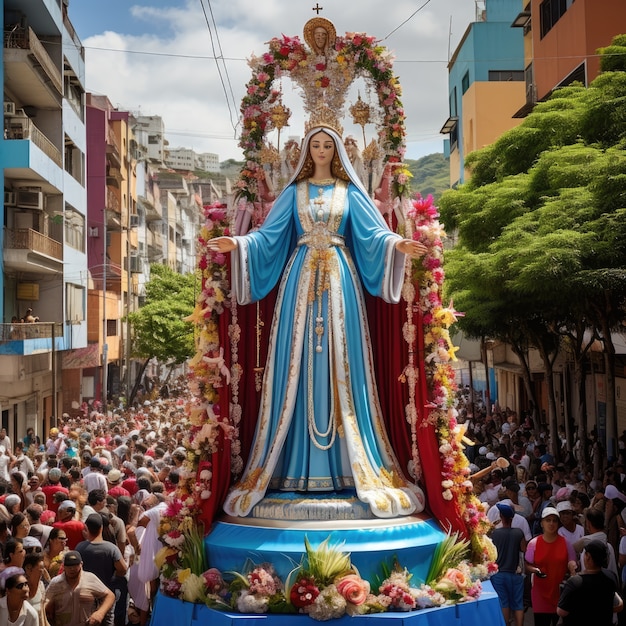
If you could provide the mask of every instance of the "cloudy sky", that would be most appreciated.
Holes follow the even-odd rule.
[[[236,139],[239,133],[239,105],[251,73],[246,59],[265,52],[270,39],[281,34],[302,36],[303,25],[317,14],[311,9],[316,3],[308,0],[108,0],[102,3],[91,0],[70,0],[69,16],[86,49],[86,89],[93,93],[107,95],[115,106],[145,115],[158,115],[163,118],[170,147],[186,147],[219,154],[221,160],[243,158]],[[407,158],[415,158],[442,150],[442,136],[438,133],[448,115],[447,61],[477,12],[474,0],[321,0],[321,16],[332,21],[338,34],[364,32],[377,38],[395,55],[395,70],[403,87],[403,102],[407,117]],[[300,100],[286,79],[281,86],[293,115],[287,134],[301,135]],[[216,62],[215,55],[224,59]]]

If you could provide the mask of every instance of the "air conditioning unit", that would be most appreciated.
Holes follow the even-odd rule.
[[[43,210],[43,192],[39,191],[24,190],[16,190],[16,206],[20,208],[26,209]]]
[[[15,102],[5,101],[4,104],[4,114],[10,116],[15,115],[16,111]]]
[[[139,225],[139,215],[135,214],[131,214],[130,217],[130,228],[137,228]]]
[[[16,204],[16,196],[15,192],[11,192],[5,191],[4,194],[4,205],[7,206],[15,206]]]
[[[129,263],[129,271],[132,273],[143,273],[143,258],[136,254],[132,254],[128,257]]]

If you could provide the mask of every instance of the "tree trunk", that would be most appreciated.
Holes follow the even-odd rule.
[[[513,352],[519,359],[522,366],[522,376],[527,395],[527,396],[532,404],[532,415],[536,428],[538,425],[538,418],[537,409],[538,405],[531,379],[531,375],[526,352],[518,345],[511,341],[509,343]]]
[[[151,358],[146,359],[142,366],[137,374],[133,388],[128,399],[128,406],[131,406],[134,400],[138,390],[141,383],[141,380],[149,362]]]

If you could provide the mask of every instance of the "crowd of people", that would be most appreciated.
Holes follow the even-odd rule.
[[[590,432],[591,456],[587,463],[578,442],[570,448],[561,428],[556,446],[552,446],[546,428],[536,424],[530,413],[519,416],[513,411],[496,409],[489,415],[483,412],[476,417],[466,417],[467,435],[475,444],[467,449],[475,492],[487,511],[487,517],[495,525],[491,537],[498,550],[498,573],[491,579],[499,597],[505,622],[513,621],[518,626],[523,624],[525,610],[531,607],[536,626],[621,623],[626,574],[626,477],[623,454],[626,447],[626,433],[620,438],[619,453],[615,459],[607,459],[601,450],[596,431]]]
[[[186,423],[184,382],[171,384],[169,392],[129,410],[121,409],[104,414],[93,410],[75,417],[67,416],[40,441],[31,427],[23,439],[12,443],[4,428],[0,432],[0,544],[3,558],[0,567],[0,624],[27,626],[63,626],[147,624],[159,576],[152,557],[160,547],[158,529],[160,517],[182,474],[187,452],[183,444]],[[525,610],[531,606],[536,626],[555,625],[560,618],[566,626],[591,622],[613,623],[622,607],[622,580],[626,580],[626,497],[624,463],[621,455],[610,464],[579,464],[577,457],[559,444],[560,458],[554,458],[547,437],[528,414],[519,419],[513,411],[495,411],[490,416],[466,417],[467,434],[476,444],[467,448],[475,491],[493,524],[492,539],[498,550],[499,572],[491,579],[500,599],[505,621],[522,626]]]
[[[12,443],[5,430],[0,431],[0,543],[3,558],[0,567],[0,624],[24,626],[65,626],[146,624],[159,579],[153,556],[160,547],[158,525],[169,495],[175,491],[187,453],[182,443],[186,426],[185,403],[181,385],[174,383],[167,398],[147,400],[134,409],[101,413],[94,410],[73,418],[68,415],[41,440],[30,427],[25,438]]]

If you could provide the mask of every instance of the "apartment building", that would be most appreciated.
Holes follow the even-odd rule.
[[[500,135],[521,122],[513,118],[525,96],[524,67],[524,48],[523,33],[518,29],[512,29],[511,24],[519,12],[520,6],[519,0],[487,0],[476,2],[476,21],[469,24],[448,65],[449,82],[449,115],[440,132],[449,136],[444,143],[444,152],[450,163],[450,186],[454,187],[466,180],[465,159],[469,153],[494,142]]]
[[[61,0],[4,0],[3,5],[3,53],[0,71],[3,87],[4,131],[0,141],[0,164],[4,188],[3,227],[0,231],[1,262],[0,271],[0,407],[2,424],[13,439],[24,437],[27,427],[32,427],[43,437],[67,403],[80,402],[80,357],[80,352],[87,347],[87,290],[89,282],[86,259],[86,149],[84,79],[84,49],[68,17],[66,4]],[[22,319],[37,320],[22,323]]]

